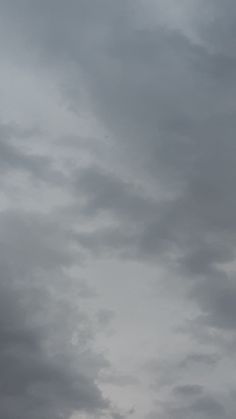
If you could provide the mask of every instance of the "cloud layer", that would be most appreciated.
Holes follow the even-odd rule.
[[[235,366],[236,288],[234,274],[236,242],[235,235],[236,196],[234,192],[236,176],[235,161],[235,77],[236,59],[234,46],[236,7],[233,1],[171,1],[107,1],[70,0],[28,1],[0,0],[0,42],[2,53],[0,64],[0,174],[0,263],[1,267],[0,304],[0,412],[4,418],[68,419],[78,414],[120,417],[132,415],[138,418],[235,418],[234,396],[236,385],[232,372]],[[88,278],[80,279],[82,270],[90,278],[91,290]]]

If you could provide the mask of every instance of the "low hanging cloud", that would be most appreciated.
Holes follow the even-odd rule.
[[[40,152],[40,143],[29,148],[21,146],[25,135],[17,120],[0,125],[0,170],[3,175],[0,220],[1,309],[0,333],[1,337],[0,362],[2,372],[0,382],[0,411],[3,417],[68,419],[77,411],[97,415],[122,415],[102,393],[103,377],[118,387],[145,387],[146,417],[210,419],[235,417],[234,395],[236,383],[230,375],[236,364],[232,348],[236,340],[236,293],[234,273],[236,248],[235,229],[236,200],[235,189],[236,172],[235,165],[235,81],[236,59],[234,46],[236,7],[233,1],[194,0],[190,3],[169,1],[143,2],[68,0],[30,1],[0,0],[0,44],[7,63],[31,72],[37,71],[43,86],[46,76],[60,98],[61,114],[65,115],[62,135],[48,121],[57,109],[48,101],[46,108],[50,115],[37,120],[49,129],[42,131],[47,148]],[[77,301],[73,293],[66,297],[66,278],[76,274],[84,263],[93,264],[96,260],[116,263],[140,263],[148,269],[156,268],[156,282],[159,286],[160,268],[166,275],[162,283],[170,297],[165,312],[159,298],[155,312],[146,324],[156,334],[156,324],[164,312],[166,316],[157,334],[162,344],[153,340],[150,346],[157,347],[157,360],[148,355],[146,375],[139,380],[128,373],[124,377],[111,371],[103,376],[102,371],[109,363],[91,348],[96,336],[89,326],[86,310],[77,310]],[[120,343],[109,341],[114,362],[123,362],[123,352],[132,351],[132,334],[140,333],[140,341],[145,348],[145,331],[139,329],[132,314],[133,300],[124,289],[123,309],[119,313],[127,343],[124,350]],[[173,303],[177,314],[181,303],[188,310],[182,324],[171,333],[166,331]],[[113,283],[114,291],[98,276],[102,298],[111,300],[115,305],[118,285]],[[97,323],[115,322],[115,317],[106,307],[98,308],[89,310],[99,313]],[[86,355],[76,354],[70,342],[74,334],[87,346]],[[149,303],[142,313],[141,308],[144,298],[137,286],[130,295],[139,295],[140,304],[136,310],[137,319],[146,319]],[[11,201],[16,189],[19,195],[28,185],[27,202],[23,202],[20,209]],[[99,140],[86,142],[84,132],[95,121],[94,137]],[[32,128],[36,112],[32,109],[26,129]],[[166,360],[159,353],[167,341]],[[108,133],[100,142],[98,127]],[[29,201],[33,191],[38,200],[34,205]],[[180,299],[172,293],[182,287]],[[77,330],[77,323],[83,326],[83,334]],[[135,400],[139,401],[139,393],[135,393]],[[71,313],[65,322],[67,310]],[[15,115],[21,115],[22,107]]]
[[[0,384],[1,416],[8,418],[14,417],[25,418],[67,418],[75,411],[98,411],[107,407],[107,403],[103,400],[100,392],[92,380],[79,372],[75,372],[71,364],[71,360],[48,353],[43,346],[44,342],[42,332],[27,324],[28,318],[33,313],[21,311],[21,307],[16,306],[15,299],[19,300],[18,294],[13,290],[9,290],[9,283],[1,287],[1,322],[0,326],[1,344],[0,354],[1,376]]]
[[[95,382],[97,372],[107,364],[98,356],[92,353],[84,340],[83,334],[78,338],[78,343],[82,349],[83,354],[79,355],[79,346],[73,348],[72,339],[76,326],[74,322],[82,322],[88,330],[88,343],[89,341],[89,324],[83,314],[78,315],[72,303],[68,306],[68,298],[59,285],[53,284],[53,270],[56,270],[57,282],[61,274],[61,266],[66,266],[66,262],[70,260],[63,251],[64,246],[60,247],[59,241],[65,242],[65,238],[57,229],[57,234],[53,236],[53,230],[48,230],[49,226],[35,216],[32,222],[28,214],[1,214],[1,223],[5,224],[1,228],[1,239],[5,244],[1,253],[1,300],[0,309],[1,313],[0,330],[1,341],[0,350],[1,377],[0,384],[1,416],[8,418],[14,417],[25,418],[68,418],[74,411],[83,411],[95,414],[109,407],[109,403],[103,397]],[[86,369],[86,363],[94,366],[90,373]],[[51,240],[46,241],[46,227]],[[67,321],[60,322],[66,313]],[[67,279],[68,288],[71,282]]]

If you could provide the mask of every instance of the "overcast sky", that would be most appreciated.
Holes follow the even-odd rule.
[[[236,284],[235,280],[236,226],[236,1],[228,0],[0,0],[0,378],[0,417],[6,419],[230,419],[236,418]]]

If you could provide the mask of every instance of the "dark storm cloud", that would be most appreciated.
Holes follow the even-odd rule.
[[[83,73],[92,98],[95,112],[120,141],[121,153],[125,141],[126,159],[135,168],[144,167],[152,180],[165,185],[167,189],[176,185],[178,197],[156,205],[156,219],[145,197],[137,197],[134,186],[119,182],[109,174],[100,172],[91,167],[81,178],[78,188],[87,193],[88,199],[85,210],[88,215],[96,215],[98,211],[107,211],[115,215],[132,218],[129,229],[120,227],[121,233],[101,231],[97,246],[122,246],[127,243],[136,248],[137,257],[160,258],[161,254],[175,256],[180,271],[191,278],[219,275],[216,265],[234,261],[235,252],[234,219],[236,204],[234,189],[236,175],[235,164],[235,112],[234,108],[235,86],[234,70],[236,65],[233,49],[211,49],[215,44],[224,45],[227,38],[232,39],[233,25],[227,26],[227,18],[233,21],[236,9],[231,1],[226,2],[223,10],[220,3],[208,2],[214,21],[198,18],[195,30],[200,33],[201,43],[197,45],[183,33],[159,26],[151,29],[137,27],[128,5],[105,1],[92,5],[83,1],[71,2],[65,6],[64,2],[40,3],[36,8],[35,3],[25,1],[21,10],[11,1],[7,7],[6,15],[22,29],[24,34],[32,34],[32,45],[60,67],[70,63],[78,66],[78,71]],[[221,316],[221,304],[204,301],[204,310],[214,311],[214,316]],[[76,80],[73,75],[73,95],[71,99],[76,107]],[[87,238],[87,245],[91,239],[91,246],[96,246],[96,235]],[[132,161],[132,152],[135,148],[136,161]],[[220,320],[214,323],[220,326]]]
[[[96,411],[105,408],[107,404],[102,398],[101,394],[91,379],[74,370],[71,364],[72,359],[48,352],[44,346],[45,342],[42,327],[39,331],[30,323],[29,318],[34,316],[34,312],[29,312],[22,303],[24,299],[17,287],[12,286],[10,277],[4,279],[4,270],[1,268],[1,297],[0,312],[1,316],[0,327],[0,367],[1,371],[0,386],[0,413],[2,417],[7,418],[17,417],[21,419],[35,418],[68,418],[73,411],[80,410]],[[27,293],[31,292],[28,287]]]
[[[233,0],[228,0],[225,2],[225,6],[218,0],[209,0],[207,6],[205,10],[205,18],[199,28],[200,32],[200,37],[206,44],[210,48],[218,54],[222,54],[223,57],[235,58],[234,40],[235,36],[235,25],[236,9],[235,4]]]
[[[236,8],[233,1],[206,1],[202,7],[208,9],[211,16],[204,16],[204,10],[199,10],[194,28],[199,38],[198,43],[182,32],[158,25],[150,30],[137,24],[129,7],[131,3],[104,0],[100,2],[78,1],[14,1],[0,1],[0,12],[6,24],[6,33],[13,31],[16,37],[39,56],[43,66],[57,68],[60,75],[66,69],[69,75],[65,80],[64,97],[76,110],[80,98],[78,85],[82,74],[96,116],[113,134],[120,147],[117,158],[129,166],[134,175],[144,170],[151,182],[169,191],[173,198],[160,202],[154,201],[134,187],[135,181],[127,182],[109,172],[92,167],[77,176],[72,173],[73,197],[78,202],[81,192],[87,198],[86,203],[82,209],[90,219],[105,213],[118,223],[105,229],[101,227],[90,233],[78,233],[77,238],[81,245],[97,253],[108,250],[142,259],[167,263],[175,276],[181,275],[192,281],[192,290],[188,298],[194,299],[200,313],[195,320],[202,328],[214,327],[219,333],[227,331],[235,332],[236,320],[236,294],[234,278],[227,278],[225,265],[234,262],[236,246],[235,231],[236,196],[235,191],[236,172],[235,157],[236,153],[235,130],[236,61],[234,44],[235,34]],[[78,407],[101,407],[103,403],[97,390],[91,382],[81,378],[81,398],[76,405],[77,380],[72,376],[68,385],[66,374],[59,369],[57,387],[50,392],[54,398],[53,406],[44,395],[43,403],[39,402],[33,386],[33,399],[41,406],[35,418],[59,418],[58,408],[67,417],[67,407],[72,410]],[[43,235],[31,246],[34,223],[30,222],[30,233],[23,236],[31,255],[32,269],[70,262],[70,255],[64,254],[55,229],[39,228]],[[174,418],[191,417],[195,419],[233,417],[233,401],[219,402],[215,395],[211,396],[206,393],[192,402],[171,408],[167,407],[167,416]],[[4,141],[0,145],[0,166],[22,168],[35,173],[46,164],[44,160],[29,158],[15,150]],[[26,253],[11,252],[22,233],[19,221],[13,233],[10,228],[9,215],[3,228],[7,264],[10,254],[17,267],[25,265]],[[46,372],[46,359],[38,359],[33,358],[33,368],[41,371],[43,383],[50,388],[56,384],[54,378],[50,381],[47,374],[55,374],[52,364]],[[15,404],[20,418],[34,417],[28,405],[30,399],[21,398],[16,391]],[[29,349],[29,360],[35,339],[26,329],[18,343]],[[6,408],[9,399],[4,394],[2,416],[14,417],[17,413]],[[49,255],[48,251],[49,235],[55,237],[55,248]],[[12,233],[13,240],[9,245],[7,239]],[[63,392],[65,396],[59,401],[59,395]]]
[[[49,27],[45,4],[40,5],[40,18],[44,18],[45,36],[53,39],[59,21],[62,25],[61,35],[67,44],[66,53],[71,60],[86,69],[88,86],[92,93],[96,109],[102,120],[116,132],[120,139],[124,138],[130,150],[135,149],[140,161],[149,165],[150,176],[159,182],[164,179],[167,189],[169,184],[178,180],[179,197],[157,208],[158,219],[150,222],[149,207],[144,198],[137,201],[134,187],[120,184],[109,174],[95,173],[93,168],[85,173],[79,186],[87,190],[89,198],[88,214],[96,214],[97,210],[122,211],[126,215],[132,212],[140,212],[139,218],[146,220],[146,227],[134,236],[141,255],[157,254],[164,247],[164,252],[176,245],[181,253],[180,264],[192,274],[206,274],[216,262],[228,262],[234,258],[234,242],[233,231],[236,203],[233,192],[235,176],[234,159],[235,152],[234,135],[234,116],[233,99],[235,92],[233,72],[229,78],[227,61],[219,74],[214,74],[214,69],[219,69],[222,56],[217,51],[209,52],[207,45],[198,46],[182,34],[161,28],[153,30],[136,30],[135,24],[123,4],[118,7],[114,2],[103,2],[93,7],[83,2],[73,3],[65,10],[61,1],[54,10],[55,3],[51,2],[50,13],[59,17],[55,27]],[[99,40],[95,51],[87,52],[87,60],[81,52],[81,34],[85,34],[83,48],[92,39],[86,36],[88,29],[93,41],[96,30]],[[45,45],[42,33],[34,33],[33,42],[39,42],[44,51],[49,53],[52,44]],[[36,11],[26,2],[31,19],[35,19]],[[64,58],[63,51],[55,49],[54,59]],[[86,16],[87,30],[83,24],[77,25]],[[228,11],[232,12],[233,5],[227,1]],[[115,19],[119,20],[119,25],[111,26]],[[209,31],[215,31],[210,22]],[[229,64],[235,69],[234,60]],[[135,165],[129,154],[130,163]]]
[[[228,330],[235,331],[236,323],[236,312],[235,308],[236,300],[236,285],[234,279],[229,279],[224,275],[218,276],[217,271],[213,278],[208,278],[202,284],[201,282],[196,286],[194,288],[192,293],[193,297],[197,300],[203,312],[203,313],[199,318],[200,323],[201,323],[224,330]]]
[[[51,225],[49,219],[41,216],[8,212],[0,214],[1,234],[1,246],[0,319],[0,367],[1,371],[0,386],[0,415],[5,418],[17,417],[22,418],[49,419],[69,418],[71,414],[77,411],[86,411],[95,414],[109,406],[108,402],[104,400],[100,391],[96,385],[95,380],[98,373],[106,364],[102,357],[93,353],[88,346],[81,355],[77,354],[79,347],[71,344],[73,334],[77,329],[78,343],[82,348],[86,343],[85,339],[89,341],[89,327],[83,314],[76,313],[72,300],[68,306],[67,295],[69,291],[69,278],[67,278],[67,294],[64,288],[60,289],[61,268],[66,266],[71,260],[67,253],[65,237],[58,227]],[[88,339],[84,334],[83,330],[79,331],[80,323],[87,329]],[[55,269],[58,285],[56,286],[53,278]],[[63,330],[61,321],[64,317]],[[40,271],[45,273],[40,277]]]
[[[218,13],[218,20],[208,21],[208,42],[203,32],[201,45],[197,45],[184,35],[167,29],[159,28],[155,30],[137,30],[130,15],[120,20],[120,26],[111,30],[110,37],[103,40],[102,46],[98,46],[99,55],[91,56],[91,61],[80,62],[81,67],[86,69],[89,87],[92,93],[97,112],[105,124],[116,133],[121,145],[126,141],[126,157],[132,166],[144,165],[152,179],[165,184],[166,188],[176,183],[178,197],[156,206],[156,218],[147,214],[149,207],[136,200],[132,184],[125,191],[112,182],[110,175],[102,176],[87,174],[84,185],[91,197],[89,212],[95,211],[99,208],[115,213],[121,210],[127,215],[133,211],[133,218],[130,222],[130,230],[125,227],[122,240],[122,233],[114,240],[115,248],[120,239],[121,247],[126,243],[136,246],[138,257],[151,257],[160,259],[160,255],[174,257],[180,272],[191,279],[206,278],[197,285],[198,291],[193,291],[203,315],[202,319],[221,329],[234,327],[234,286],[221,271],[219,265],[235,261],[235,218],[236,202],[234,188],[236,178],[235,161],[235,75],[236,64],[233,50],[210,48],[217,39],[223,43],[227,37],[232,40],[233,25],[227,26],[227,17],[231,23],[235,18],[235,8],[232,2],[227,2],[223,8],[219,3],[211,4],[213,16]],[[104,232],[105,248],[112,245],[111,236]],[[138,156],[138,163],[132,160],[132,149]],[[202,31],[203,25],[200,19],[196,30]],[[101,233],[98,247],[103,245],[103,237]],[[111,12],[109,8],[106,15],[108,21]],[[137,210],[141,214],[136,218]],[[76,60],[76,55],[70,54]],[[144,228],[140,220],[144,221]]]

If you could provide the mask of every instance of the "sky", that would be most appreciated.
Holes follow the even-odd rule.
[[[236,2],[229,0],[0,0],[0,360],[0,417],[7,419],[234,419],[236,414],[236,393],[236,284],[235,280],[236,234],[236,139]]]

